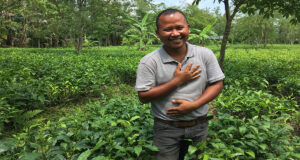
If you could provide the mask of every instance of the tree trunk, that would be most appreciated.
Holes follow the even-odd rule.
[[[40,48],[40,38],[38,38],[38,48]]]
[[[51,38],[49,40],[49,47],[53,47],[53,39],[51,35]]]
[[[23,32],[21,40],[21,46],[24,47],[27,40],[27,31],[26,24],[23,24]]]
[[[100,48],[101,44],[101,38],[98,38],[98,50]]]
[[[223,36],[221,47],[219,60],[219,64],[222,70],[223,70],[223,66],[225,57],[225,53],[227,42],[227,41],[229,37],[232,21],[234,17],[238,11],[241,5],[245,3],[246,1],[247,0],[242,0],[238,2],[240,3],[235,4],[235,7],[233,11],[232,15],[230,14],[229,1],[227,0],[223,0],[223,1],[225,8],[226,23],[225,30]]]
[[[266,48],[267,44],[267,34],[265,30],[264,37],[264,48]]]
[[[225,53],[226,47],[230,32],[232,20],[227,20],[226,23],[225,30],[223,36],[221,47],[219,60],[219,64],[223,71],[223,66],[225,57]]]
[[[7,29],[8,31],[6,42],[7,47],[8,46],[12,46],[13,35],[13,31],[9,28]]]
[[[55,39],[55,47],[58,47],[59,43],[59,38],[57,36]]]

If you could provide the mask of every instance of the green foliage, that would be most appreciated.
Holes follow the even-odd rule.
[[[200,151],[199,159],[252,159],[295,159],[299,158],[299,148],[297,149],[300,142],[300,138],[298,137],[291,139],[292,135],[290,131],[294,129],[290,126],[280,122],[285,118],[281,117],[276,120],[269,116],[262,116],[262,118],[254,117],[250,119],[238,119],[233,116],[219,112],[217,120],[210,121],[210,125],[209,138],[207,142],[203,142],[189,148],[189,152],[185,159],[195,157],[195,151]]]
[[[132,26],[133,27],[129,29],[122,35],[124,35],[123,40],[123,45],[133,45],[137,46],[138,50],[145,50],[148,45],[152,44],[153,41],[157,39],[156,34],[155,36],[154,32],[150,31],[149,28],[154,22],[153,21],[149,22],[148,21],[149,13],[146,13],[141,22],[138,21],[133,18],[126,16],[128,18],[124,21],[128,21]]]
[[[152,145],[152,129],[153,121],[148,106],[141,105],[135,100],[123,98],[123,99],[118,98],[108,99],[104,97],[102,102],[90,103],[85,110],[78,109],[78,111],[73,115],[61,118],[58,122],[49,122],[44,125],[37,125],[26,130],[22,133],[15,136],[18,141],[18,145],[5,150],[6,155],[23,157],[34,156],[38,155],[44,159],[76,159],[74,158],[83,159],[96,159],[101,157],[107,159],[120,159],[127,157],[130,159],[151,159],[154,151],[158,149]]]
[[[229,86],[225,86],[224,90],[215,101],[215,103],[218,107],[217,109],[231,114],[232,115],[236,115],[241,118],[245,117],[250,118],[256,116],[268,115],[272,115],[275,117],[280,117],[285,116],[286,119],[289,119],[294,115],[298,113],[300,108],[296,101],[295,101],[289,97],[282,97],[282,98],[274,96],[268,92],[260,90],[256,90],[253,88],[248,88],[244,89],[240,86],[241,84],[236,80],[233,85]]]
[[[108,51],[104,49],[99,53],[97,49],[92,49],[83,55],[76,55],[73,51],[61,49],[55,49],[46,51],[42,49],[33,51],[24,49],[15,49],[13,50],[5,49],[2,50],[0,59],[1,63],[0,81],[1,85],[0,92],[0,96],[5,97],[8,104],[17,108],[18,109],[38,109],[42,106],[53,105],[64,102],[68,102],[85,96],[93,96],[100,95],[103,87],[108,84],[113,85],[122,81],[128,83],[133,83],[135,79],[135,74],[138,61],[141,57],[127,58],[131,51],[134,56],[136,51],[126,50],[123,53],[118,51],[110,51],[109,55],[104,53]],[[116,57],[112,52],[116,52],[120,57]],[[25,51],[27,55],[23,55]]]
[[[0,138],[3,132],[8,129],[13,129],[17,131],[22,129],[24,127],[29,127],[36,124],[37,123],[41,122],[43,119],[36,119],[34,118],[44,110],[32,110],[28,111],[19,109],[14,106],[12,106],[8,104],[7,103],[3,97],[0,101]]]
[[[209,36],[217,36],[217,34],[216,33],[212,31],[213,27],[213,26],[217,21],[217,19],[216,19],[210,23],[205,27],[201,30],[197,29],[192,29],[194,28],[191,29],[192,33],[190,35],[189,40],[191,40],[196,39],[199,43],[200,45],[200,41],[204,47],[205,45],[205,41],[212,38]]]
[[[96,48],[84,50],[79,56],[71,49],[34,49],[26,48],[0,49],[0,157],[5,160],[18,159],[106,159],[152,159],[157,149],[152,143],[152,132],[153,118],[150,112],[150,105],[143,105],[139,103],[133,88],[135,80],[137,65],[142,56],[159,46],[153,46],[151,50],[143,51],[130,50],[125,47],[102,47],[100,51]],[[299,95],[299,46],[293,46],[273,45],[272,48],[266,49],[244,45],[233,45],[228,49],[230,58],[225,65],[224,70],[226,76],[224,90],[212,104],[218,113],[218,119],[210,121],[210,129],[208,141],[189,148],[189,154],[186,159],[194,157],[196,152],[201,151],[199,159],[299,159],[299,138],[297,134],[299,130],[299,106],[296,101]],[[86,97],[97,97],[96,101],[91,101],[82,107],[72,105],[76,110],[57,120],[50,121],[38,116],[42,114],[42,108],[77,100]],[[219,50],[214,45],[211,50]],[[13,132],[9,136],[7,131]]]
[[[226,64],[224,65],[224,69],[227,76],[224,83],[230,83],[238,81],[243,88],[250,87],[256,88],[260,90],[270,91],[274,94],[278,95],[287,96],[292,95],[299,98],[299,79],[299,74],[300,76],[299,67],[300,61],[299,46],[290,47],[292,46],[274,45],[270,46],[270,48],[264,49],[260,47],[254,48],[253,47],[249,48],[244,45],[237,45],[234,47],[228,49],[228,56],[231,57],[226,59]]]

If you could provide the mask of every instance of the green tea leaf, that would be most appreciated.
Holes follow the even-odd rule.
[[[250,151],[245,152],[253,158],[255,158],[255,153],[253,151],[249,150]]]
[[[244,135],[246,133],[247,129],[245,126],[241,126],[240,128],[239,126],[239,131],[241,135]]]
[[[209,160],[210,156],[206,154],[204,154],[203,159],[204,160]]]
[[[139,156],[142,150],[142,146],[135,146],[134,148],[134,152],[135,152],[137,156]]]
[[[197,148],[191,145],[190,145],[188,149],[188,153],[190,154],[194,154],[197,150]]]
[[[140,116],[135,116],[131,118],[130,121],[130,122],[140,118]]]
[[[113,148],[115,148],[123,152],[125,152],[125,148],[121,146],[117,145]]]
[[[25,155],[19,159],[22,160],[36,160],[43,155],[40,153],[25,153]]]
[[[256,134],[258,134],[258,129],[256,127],[252,126],[249,127],[252,132]]]
[[[88,158],[91,154],[91,150],[86,150],[85,152],[81,153],[77,160],[87,160]]]
[[[104,140],[99,140],[95,146],[92,150],[93,151],[94,151],[100,148],[108,142],[102,141]]]
[[[98,156],[92,159],[93,160],[107,160],[106,157],[102,156]]]
[[[300,153],[292,153],[292,156],[297,157],[295,158],[300,159]]]
[[[244,155],[244,153],[234,153],[230,155],[231,158],[239,156]]]
[[[144,145],[144,147],[150,149],[152,151],[159,151],[159,150],[156,146],[152,145]]]
[[[260,144],[259,147],[263,150],[265,150],[269,147],[265,144]]]

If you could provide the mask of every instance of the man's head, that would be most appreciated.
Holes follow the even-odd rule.
[[[156,27],[158,31],[159,27],[159,18],[163,15],[170,15],[176,13],[176,12],[182,14],[184,17],[184,19],[188,25],[188,21],[184,13],[181,11],[177,9],[175,9],[169,8],[171,9],[167,9],[160,12],[156,18]]]
[[[157,35],[164,44],[165,49],[178,49],[184,47],[186,47],[186,42],[189,36],[190,32],[190,25],[189,25],[185,16],[182,12],[176,9],[168,9],[163,11],[157,16],[156,21],[157,28],[156,33]]]

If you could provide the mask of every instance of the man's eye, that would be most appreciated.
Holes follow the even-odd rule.
[[[166,31],[168,32],[172,30],[173,29],[167,28],[163,30]]]
[[[185,27],[177,27],[178,30],[181,30]]]

